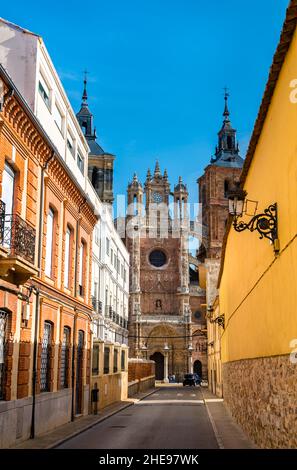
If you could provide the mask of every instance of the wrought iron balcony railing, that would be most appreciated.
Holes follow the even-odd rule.
[[[91,296],[91,300],[92,306],[94,311],[97,311],[97,300],[95,296]]]
[[[11,256],[20,256],[34,265],[35,253],[36,230],[32,227],[24,220],[16,214],[5,214],[5,204],[0,200],[0,245],[8,249]]]
[[[93,310],[98,313],[102,313],[102,302],[97,299],[96,298],[95,296],[91,296],[91,299]]]

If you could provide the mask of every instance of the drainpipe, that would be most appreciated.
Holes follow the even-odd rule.
[[[37,368],[37,361],[38,339],[39,320],[40,306],[40,291],[38,288],[34,288],[35,292],[35,299],[36,303],[35,308],[35,317],[34,336],[33,359],[32,382],[32,407],[31,424],[30,437],[32,440],[35,436],[35,419],[36,397]],[[54,157],[55,153],[53,150],[51,155],[46,161],[41,171],[40,197],[39,218],[38,245],[38,257],[37,264],[39,275],[41,275],[42,240],[43,219],[44,199],[44,173],[48,166],[50,162]]]
[[[77,320],[78,312],[75,306],[74,321],[73,329],[72,350],[72,372],[71,379],[72,377],[71,384],[72,388],[71,395],[71,421],[74,421],[75,415],[75,402],[74,398],[75,394],[74,392],[75,382],[75,342],[77,326]],[[78,236],[79,230],[79,217],[76,223],[76,246],[75,250],[74,271],[74,297],[77,298],[77,276],[78,274],[77,269],[77,265],[79,249],[79,240]],[[80,214],[82,208],[87,201],[85,197],[83,201],[80,205],[78,209],[78,213]]]

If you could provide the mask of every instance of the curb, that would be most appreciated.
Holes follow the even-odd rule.
[[[94,422],[90,423],[86,425],[80,429],[75,431],[71,434],[54,442],[54,443],[50,445],[45,447],[45,449],[53,449],[57,447],[63,443],[75,437],[81,433],[93,427],[109,418],[118,413],[135,404],[136,403],[132,402],[123,405],[119,408],[100,418]],[[153,390],[137,400],[140,401],[153,394],[157,391]],[[133,399],[133,396],[129,398]]]

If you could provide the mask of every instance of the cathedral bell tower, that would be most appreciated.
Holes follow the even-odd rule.
[[[223,123],[218,135],[218,143],[216,147],[214,156],[212,157],[209,165],[205,168],[204,173],[198,180],[199,188],[199,200],[202,205],[202,222],[208,233],[205,246],[201,246],[198,255],[200,260],[204,261],[205,258],[214,259],[220,259],[221,255],[222,244],[228,217],[228,194],[240,177],[244,161],[239,154],[239,147],[236,136],[236,131],[231,124],[228,103],[229,94],[225,90],[224,100]]]
[[[93,125],[93,114],[90,112],[88,104],[87,87],[87,80],[85,75],[84,84],[84,88],[82,98],[81,108],[76,116],[85,136],[90,149],[90,152],[88,158],[88,175],[90,180],[102,202],[112,204],[114,198],[113,195],[113,164],[115,156],[104,151],[97,141],[96,130]]]

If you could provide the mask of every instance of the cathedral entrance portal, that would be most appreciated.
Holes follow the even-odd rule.
[[[155,352],[151,357],[150,355],[150,360],[156,361],[155,362],[155,376],[156,380],[163,380],[164,378],[164,358],[163,354],[159,352]]]

